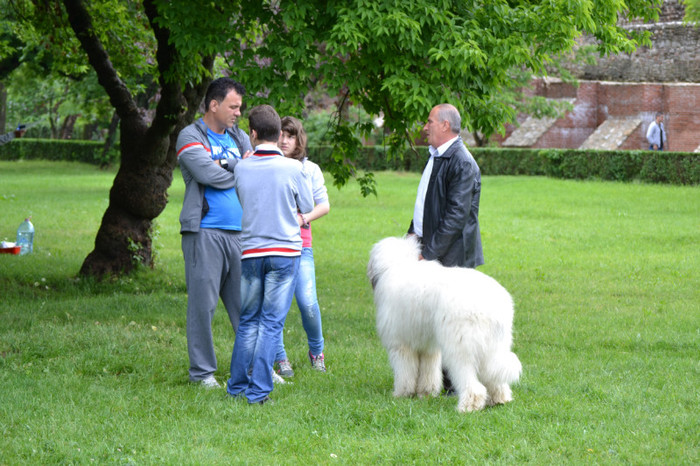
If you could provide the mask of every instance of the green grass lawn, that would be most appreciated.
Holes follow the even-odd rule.
[[[115,172],[101,172],[88,165],[42,162],[0,162],[0,239],[14,240],[16,228],[28,214],[37,228],[33,255],[0,257],[0,464],[94,463],[167,464],[303,464],[444,463],[505,464],[699,464],[700,310],[700,187],[570,181],[527,177],[484,177],[480,218],[486,263],[480,270],[498,279],[511,293],[516,304],[514,348],[525,368],[511,404],[469,414],[456,413],[456,398],[393,399],[391,366],[374,330],[374,305],[364,271],[371,246],[382,237],[403,235],[411,218],[419,174],[377,173],[378,197],[362,198],[355,184],[338,190],[329,184],[331,214],[314,223],[314,247],[326,345],[327,375],[311,371],[306,355],[306,340],[297,308],[292,307],[285,331],[285,343],[296,372],[293,383],[275,387],[274,405],[252,406],[226,398],[224,390],[207,391],[188,383],[185,325],[186,297],[178,218],[184,188],[178,171],[170,191],[170,204],[157,220],[157,268],[103,283],[75,278],[83,259],[91,251]],[[234,336],[221,305],[214,326],[220,381],[226,380]]]

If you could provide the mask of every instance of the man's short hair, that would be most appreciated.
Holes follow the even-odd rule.
[[[461,133],[461,117],[458,110],[453,105],[449,104],[440,104],[438,107],[437,118],[438,116],[438,121],[448,121],[452,133],[457,134]]]
[[[256,132],[256,139],[259,141],[277,142],[279,138],[281,130],[281,121],[279,115],[271,105],[260,105],[251,109],[248,116],[250,130]]]
[[[294,151],[289,157],[298,160],[303,161],[306,155],[307,138],[301,121],[294,117],[290,116],[285,116],[281,121],[281,130],[296,138],[296,145]]]
[[[655,117],[656,118],[661,117],[659,116],[663,116],[663,113],[661,112],[656,112]]]
[[[246,91],[244,86],[240,83],[228,77],[224,77],[213,80],[209,85],[205,97],[205,112],[209,110],[209,106],[212,100],[215,100],[220,103],[224,100],[229,93],[233,90],[242,97],[245,95]]]

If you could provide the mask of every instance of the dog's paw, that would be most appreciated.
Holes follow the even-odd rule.
[[[508,403],[513,400],[512,393],[510,388],[506,383],[489,393],[490,397],[488,402],[489,406],[491,406]]]
[[[416,387],[416,392],[418,397],[435,397],[439,395],[442,388],[442,385],[438,383],[434,383],[430,384],[429,383],[423,384],[419,383],[417,389]]]
[[[393,396],[397,398],[408,397],[412,397],[416,395],[415,391],[407,390],[394,390],[393,395]]]
[[[470,412],[482,410],[486,406],[487,398],[486,394],[476,394],[472,393],[464,396],[460,396],[459,401],[457,407],[457,411],[462,412]]]
[[[428,398],[435,397],[439,396],[441,390],[437,389],[433,391],[421,391],[417,393],[417,397],[420,398]]]

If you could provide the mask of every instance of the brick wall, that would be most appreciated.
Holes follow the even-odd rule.
[[[539,82],[534,86],[536,94],[551,98],[575,93],[574,109],[563,118],[559,119],[542,134],[533,147],[540,148],[554,147],[559,148],[578,148],[605,121],[610,118],[620,118],[639,119],[643,123],[621,144],[620,149],[647,149],[646,130],[658,111],[664,112],[664,123],[668,137],[668,150],[677,151],[693,151],[700,146],[700,84],[686,83],[628,83],[597,81],[581,81],[578,89],[564,83],[551,81],[546,84]]]

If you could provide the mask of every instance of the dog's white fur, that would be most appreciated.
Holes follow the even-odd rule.
[[[420,247],[414,236],[403,238],[390,237],[379,241],[371,250],[367,273],[374,290],[377,331],[387,351],[394,374],[394,397],[436,395],[442,390],[442,364],[446,368],[459,399],[457,408],[459,412],[480,410],[486,405],[502,404],[512,400],[510,385],[518,380],[522,369],[520,361],[511,350],[512,338],[513,304],[511,296],[496,280],[474,269],[444,267],[436,261],[419,261]]]

